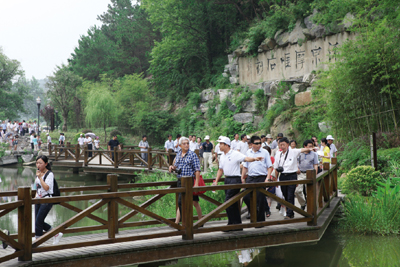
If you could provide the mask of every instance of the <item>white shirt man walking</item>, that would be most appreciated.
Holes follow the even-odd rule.
[[[246,154],[249,149],[248,143],[247,136],[246,134],[242,134],[241,137],[241,142],[239,143],[238,150],[240,152],[244,155],[246,155]]]
[[[252,136],[250,140],[253,148],[247,151],[247,157],[253,157],[262,158],[264,160],[250,163],[248,162],[243,163],[242,179],[242,183],[253,183],[266,182],[271,179],[272,168],[272,164],[270,156],[268,151],[261,148],[262,144],[260,136]],[[257,222],[265,221],[265,208],[266,202],[265,195],[260,192],[257,192]],[[243,199],[246,204],[249,209],[250,207],[250,196],[248,193]],[[249,176],[246,178],[246,174]]]
[[[165,150],[167,153],[171,151],[168,150],[172,149],[173,153],[175,149],[174,145],[174,141],[172,141],[172,136],[170,133],[168,136],[168,140],[166,141],[164,146]],[[175,155],[168,155],[168,159],[169,165],[172,165],[173,163],[173,161],[175,157]]]
[[[205,142],[199,147],[204,150],[203,154],[204,162],[204,172],[207,172],[207,169],[212,167],[212,161],[213,153],[212,155],[213,149],[213,144],[209,141],[210,137],[208,135],[204,138],[205,140]]]
[[[239,134],[235,133],[234,136],[234,140],[231,141],[231,149],[234,150],[238,151],[240,142],[239,139]]]
[[[309,152],[313,150],[312,148],[293,149],[289,148],[289,141],[285,136],[279,140],[279,147],[281,151],[278,151],[276,154],[274,166],[275,170],[275,177],[279,177],[278,176],[280,172],[279,181],[284,181],[297,180],[298,163],[297,159],[300,153]],[[281,186],[281,190],[285,198],[285,200],[294,205],[294,197],[296,185],[290,185],[286,186]],[[289,219],[294,218],[294,211],[288,208],[286,210],[287,217],[285,215],[285,219]]]
[[[327,138],[326,138],[329,145],[330,150],[331,158],[336,157],[337,157],[337,149],[335,145],[333,144],[334,138],[333,139],[332,135],[328,135]]]
[[[223,153],[221,156],[219,164],[219,168],[216,179],[213,185],[217,185],[219,181],[223,174],[225,175],[225,185],[234,184],[241,184],[240,167],[240,163],[245,161],[246,162],[251,162],[264,159],[261,157],[247,157],[239,152],[231,149],[230,147],[231,143],[229,137],[220,137],[218,141],[220,145],[220,149]],[[239,205],[239,201],[226,208],[226,210],[228,217],[228,225],[237,224],[242,224]],[[229,189],[224,191],[226,195],[225,202],[233,197],[240,192],[240,189]],[[227,230],[230,231],[240,231],[244,229],[236,229],[234,230]]]

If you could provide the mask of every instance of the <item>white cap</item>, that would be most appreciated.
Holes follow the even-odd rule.
[[[219,136],[218,140],[216,141],[218,142],[225,136]]]
[[[49,133],[46,133],[46,135],[49,135]]]
[[[227,137],[222,136],[216,141],[220,143],[225,143],[225,144],[230,146],[231,144],[231,142],[229,138]]]
[[[247,134],[247,139],[251,139],[252,138],[248,135]]]
[[[83,136],[83,134],[80,134],[80,136]]]
[[[206,135],[204,139],[207,140],[211,139],[210,138],[209,135]]]
[[[329,140],[333,140],[335,139],[331,136],[333,135],[328,135],[326,139]]]

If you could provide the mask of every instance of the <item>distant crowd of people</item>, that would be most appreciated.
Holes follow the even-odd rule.
[[[40,135],[39,135],[41,128],[36,122],[36,120],[32,122],[30,121],[26,122],[25,120],[21,121],[15,120],[13,123],[10,119],[1,121],[0,128],[0,142],[3,143],[9,144],[9,149],[17,150],[19,143],[19,137],[21,136],[30,135],[30,141],[32,150],[39,150],[41,145]]]

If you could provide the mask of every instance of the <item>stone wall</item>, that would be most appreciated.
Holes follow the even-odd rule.
[[[237,83],[241,85],[249,85],[276,80],[285,80],[301,77],[321,68],[326,68],[328,65],[323,63],[336,61],[336,53],[335,49],[346,41],[354,39],[355,35],[349,32],[348,29],[352,24],[353,17],[349,12],[345,17],[342,22],[329,29],[321,25],[317,25],[313,23],[312,18],[316,12],[315,10],[313,14],[307,17],[303,21],[297,21],[295,28],[290,32],[277,31],[274,38],[267,38],[259,45],[258,54],[256,57],[247,54],[247,40],[239,48],[235,50],[233,54],[228,56],[229,63],[225,68],[225,77],[229,77],[231,83]]]

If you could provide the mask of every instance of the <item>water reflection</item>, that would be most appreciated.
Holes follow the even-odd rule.
[[[400,238],[395,236],[390,237],[374,236],[363,236],[348,234],[344,234],[338,231],[338,225],[331,225],[327,230],[323,237],[318,243],[310,244],[253,249],[202,256],[148,264],[132,265],[142,267],[170,266],[183,267],[189,266],[193,267],[208,266],[223,266],[240,267],[245,266],[254,267],[258,266],[279,267],[327,267],[331,266],[346,267],[367,267],[390,266],[400,266]]]
[[[35,185],[34,183],[36,171],[36,167],[10,167],[6,168],[0,168],[0,191],[16,191],[19,186],[29,186],[33,189],[35,189]],[[95,175],[88,175],[83,173],[77,174],[73,174],[71,170],[63,169],[55,169],[53,171],[60,187],[74,187],[96,185],[106,185],[106,180],[104,179],[97,180]],[[59,205],[54,205],[52,209],[46,218],[46,221],[51,225],[59,225],[77,214],[75,212],[67,209]],[[7,229],[12,233],[16,233],[18,225],[18,217],[17,210],[14,210],[5,216],[1,217],[0,224],[0,229]],[[98,225],[100,224],[88,218],[83,218],[71,227],[80,227],[87,226]],[[84,210],[97,200],[88,200],[90,201],[69,202],[70,204]],[[106,205],[93,212],[93,214],[101,218],[106,219],[107,215],[107,205]],[[1,197],[0,202],[11,202],[17,200],[17,195],[12,197]],[[89,194],[98,193],[95,191],[88,191],[84,192],[78,192],[68,193],[68,195],[85,194]],[[129,211],[128,208],[121,207],[119,211],[121,215],[125,214]],[[34,210],[32,207],[32,224],[34,227]]]

